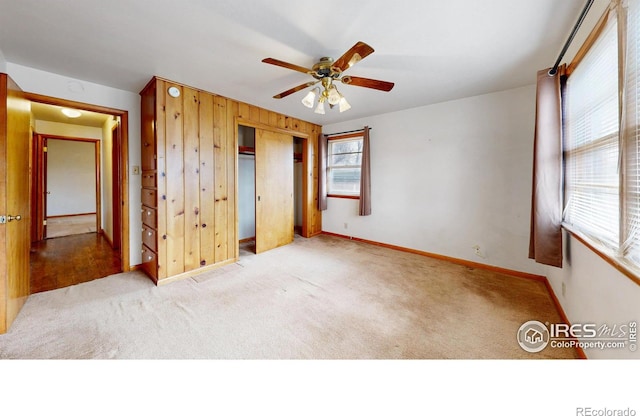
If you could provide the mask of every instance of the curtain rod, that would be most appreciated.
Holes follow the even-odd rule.
[[[331,136],[345,134],[353,133],[358,132],[363,132],[364,130],[364,128],[360,129],[358,129],[349,131],[339,132],[335,133],[325,134],[327,136]],[[372,130],[372,127],[369,127],[369,130]]]
[[[548,74],[552,76],[556,74],[557,70],[564,55],[569,47],[588,12],[593,3],[593,0],[588,0],[587,3],[583,9],[581,14],[564,46],[553,67],[548,73]]]

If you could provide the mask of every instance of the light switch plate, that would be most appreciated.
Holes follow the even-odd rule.
[[[133,166],[132,169],[132,174],[135,175],[139,175],[140,173],[140,167],[138,166]]]

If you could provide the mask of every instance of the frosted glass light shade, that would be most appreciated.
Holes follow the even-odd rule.
[[[346,98],[342,97],[341,98],[339,101],[339,111],[342,112],[349,110],[351,107],[349,103],[347,102]]]
[[[322,101],[320,101],[317,106],[314,112],[318,114],[325,114],[324,102]]]
[[[335,87],[329,88],[328,99],[329,104],[334,105],[338,104],[341,98],[340,94]]]
[[[308,108],[312,108],[313,107],[316,94],[315,94],[314,90],[310,90],[301,101],[304,106]]]

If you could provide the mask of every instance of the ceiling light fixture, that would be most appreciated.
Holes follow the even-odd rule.
[[[348,110],[352,107],[338,90],[336,86],[338,82],[348,85],[373,89],[388,92],[394,87],[394,83],[369,78],[346,76],[342,73],[375,51],[364,42],[359,41],[339,58],[335,60],[329,57],[323,57],[310,68],[303,67],[273,58],[264,58],[262,62],[304,73],[311,76],[314,80],[294,87],[275,95],[274,99],[281,99],[299,91],[312,87],[301,101],[304,106],[310,109],[314,108],[314,102],[317,97],[316,113],[325,114],[325,100],[331,108],[338,105],[340,113]],[[322,87],[315,86],[321,82]]]
[[[340,112],[342,112],[346,111],[352,107],[350,105],[344,97],[341,97],[339,103],[339,108]]]
[[[305,96],[302,100],[302,104],[309,108],[313,108],[316,95],[320,93],[319,87],[315,87],[305,95]]]
[[[325,109],[324,105],[325,97],[321,97],[318,102],[318,104],[314,112],[318,114],[325,114]]]
[[[66,116],[69,118],[77,118],[81,116],[82,114],[80,111],[72,109],[66,108],[62,108],[61,112]]]
[[[318,114],[325,114],[324,102],[327,101],[331,109],[336,105],[339,105],[340,112],[344,112],[351,108],[345,97],[341,94],[333,83],[333,77],[324,77],[318,82],[322,82],[322,92],[320,87],[315,87],[307,93],[301,101],[304,106],[313,109],[316,96],[319,96],[317,105],[314,112]]]

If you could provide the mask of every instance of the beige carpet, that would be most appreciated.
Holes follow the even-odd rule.
[[[8,334],[0,336],[0,358],[76,358],[179,359],[183,358],[316,359],[567,358],[576,358],[573,350],[547,349],[537,355],[522,351],[516,341],[516,333],[522,323],[530,320],[560,322],[544,283],[477,270],[442,261],[329,236],[320,236],[311,239],[297,238],[293,244],[257,255],[244,252],[239,263],[196,277],[156,288],[141,272],[124,273],[62,289],[31,295]]]

